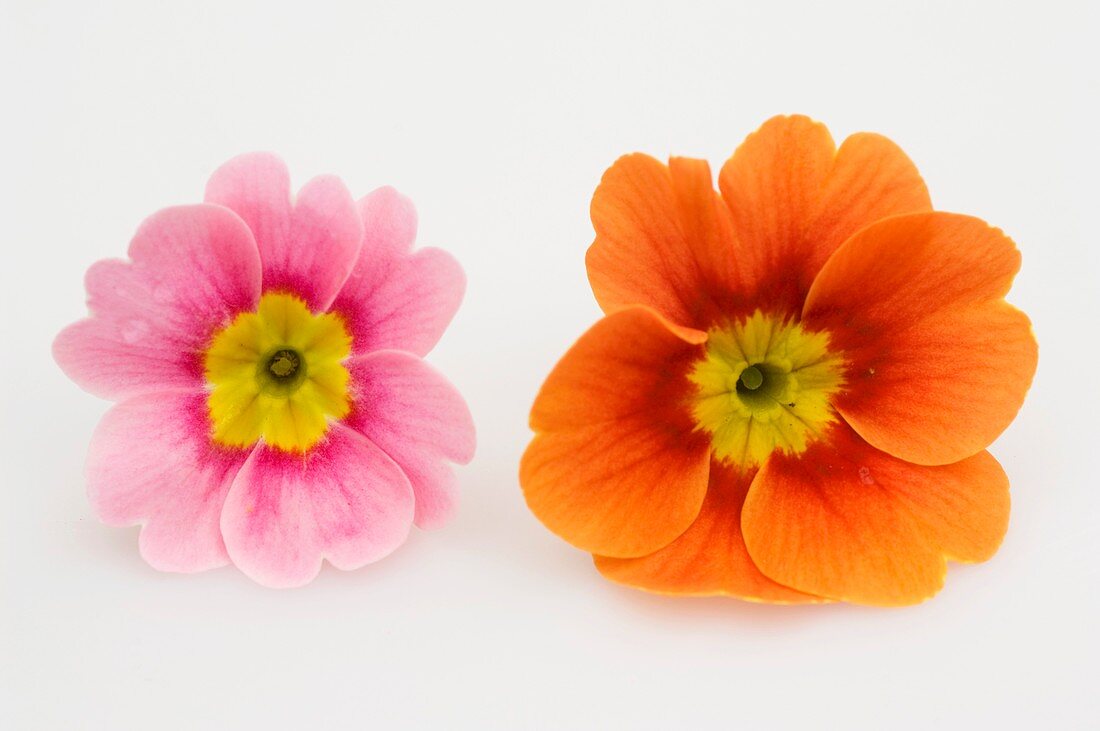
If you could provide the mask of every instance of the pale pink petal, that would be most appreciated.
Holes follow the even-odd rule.
[[[289,172],[284,162],[277,156],[267,153],[248,153],[233,158],[217,169],[208,181],[205,192],[205,200],[231,209],[244,220],[253,233],[265,264],[288,246],[291,230],[290,224],[292,204]]]
[[[343,183],[334,176],[321,176],[310,181],[299,193],[296,201],[291,201],[289,176],[285,164],[276,156],[266,153],[251,153],[234,158],[216,170],[207,184],[205,200],[230,208],[245,220],[254,233],[263,263],[263,287],[265,291],[274,290],[290,291],[303,297],[314,311],[326,310],[348,276],[357,258],[363,234],[362,224],[355,203]]]
[[[423,530],[436,530],[447,524],[456,513],[459,500],[458,481],[450,462],[421,455],[409,455],[403,460],[402,467],[409,479],[413,489],[415,498],[414,525]]]
[[[344,316],[353,335],[353,353],[361,354],[384,349],[404,350],[423,357],[435,345],[454,316],[465,292],[465,274],[453,257],[440,249],[427,248],[411,252],[416,230],[416,214],[411,202],[392,188],[380,188],[360,201],[359,208],[365,227],[364,242],[355,267],[332,307]]]
[[[220,518],[225,497],[249,451],[215,448],[208,436],[205,393],[176,391],[143,394],[114,406],[99,423],[91,442],[86,470],[90,501],[99,518],[110,525],[144,524],[139,541],[141,555],[155,568],[172,571],[195,572],[227,564],[228,560],[220,530]]]
[[[414,507],[411,487],[402,469],[379,448],[358,433],[339,424],[332,424],[325,441],[304,455],[284,452],[262,445],[256,448],[237,476],[227,498],[220,523],[230,557],[243,572],[261,584],[273,587],[298,586],[310,582],[320,569],[323,557],[339,569],[350,570],[384,557],[404,542],[411,525]]]
[[[85,277],[91,317],[62,330],[53,345],[54,357],[67,375],[88,391],[107,398],[116,399],[150,391],[180,387],[200,387],[203,382],[202,352],[213,333],[231,320],[238,312],[254,309],[260,294],[260,259],[249,228],[234,213],[217,206],[204,204],[164,209],[143,221],[128,249],[132,263],[119,260],[102,261],[92,266]]]
[[[400,351],[379,351],[366,356],[354,357],[348,363],[354,407],[345,423],[363,434],[380,447],[402,467],[410,479],[416,498],[415,523],[422,528],[437,528],[453,514],[456,500],[456,487],[453,473],[447,461],[465,464],[472,459],[475,447],[475,430],[471,415],[460,393],[436,370],[415,356]]]
[[[373,191],[358,201],[357,206],[364,228],[364,235],[358,261],[345,287],[350,291],[368,292],[378,287],[384,280],[391,266],[402,257],[411,252],[417,234],[418,220],[415,207],[411,200],[390,186],[384,186]]]

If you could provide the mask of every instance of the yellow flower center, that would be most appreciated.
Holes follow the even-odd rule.
[[[797,323],[762,313],[758,310],[743,322],[710,331],[705,357],[696,363],[688,377],[698,388],[692,410],[698,429],[711,434],[714,456],[720,461],[750,468],[760,464],[776,449],[799,454],[836,418],[831,403],[832,397],[843,385],[844,360],[830,351],[828,333],[803,330]]]
[[[205,375],[211,387],[207,403],[213,426],[213,439],[224,446],[248,447],[262,438],[266,443],[284,451],[305,452],[321,440],[328,428],[329,419],[346,417],[350,407],[347,392],[349,374],[342,362],[350,353],[351,339],[338,314],[314,315],[300,298],[284,293],[264,294],[256,311],[238,315],[231,324],[216,334],[204,357]]]

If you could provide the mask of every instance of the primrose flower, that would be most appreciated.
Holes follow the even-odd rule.
[[[587,256],[588,279],[606,316],[580,337],[549,375],[530,412],[534,438],[521,462],[520,477],[529,508],[551,531],[594,555],[597,569],[613,581],[660,593],[734,596],[761,601],[789,603],[837,600],[880,605],[913,604],[933,595],[943,586],[947,560],[973,562],[991,558],[1004,536],[1009,514],[1008,480],[986,448],[1014,419],[1036,369],[1037,349],[1028,318],[1004,300],[1021,260],[1012,240],[976,218],[933,211],[925,185],[911,161],[891,141],[874,134],[853,134],[837,149],[825,126],[799,116],[773,118],[747,138],[721,170],[716,194],[707,162],[673,157],[667,166],[644,154],[625,155],[606,172],[590,208],[596,236]]]
[[[452,257],[436,248],[412,251],[417,219],[412,203],[391,188],[380,188],[356,203],[337,177],[314,178],[292,199],[287,169],[277,157],[253,153],[230,161],[211,176],[204,203],[165,209],[146,219],[131,242],[128,260],[105,260],[90,267],[86,279],[90,317],[65,329],[54,342],[55,359],[72,379],[93,394],[118,401],[95,430],[87,463],[88,492],[95,511],[109,525],[142,524],[140,551],[157,569],[193,572],[233,563],[257,582],[272,586],[304,585],[318,573],[323,557],[339,569],[353,569],[387,555],[404,541],[412,525],[434,528],[445,522],[455,506],[456,484],[449,462],[468,463],[474,451],[474,425],[461,395],[422,358],[438,340],[457,309],[466,286],[463,272]]]

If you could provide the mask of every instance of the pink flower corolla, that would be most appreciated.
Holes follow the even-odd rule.
[[[451,463],[467,464],[475,449],[474,426],[463,397],[443,376],[423,361],[456,312],[465,289],[464,273],[451,255],[432,247],[413,251],[417,217],[410,201],[391,188],[380,188],[356,203],[340,180],[327,175],[313,179],[293,198],[284,162],[266,153],[235,158],[213,173],[202,204],[162,209],[143,222],[129,246],[129,260],[104,260],[92,266],[85,277],[91,316],[64,329],[54,343],[55,359],[73,380],[93,394],[117,401],[94,432],[87,464],[88,495],[98,516],[111,525],[141,524],[140,552],[153,567],[191,573],[232,563],[261,584],[283,587],[309,583],[325,560],[348,571],[384,557],[404,542],[412,524],[427,530],[444,524],[456,506],[456,481]]]

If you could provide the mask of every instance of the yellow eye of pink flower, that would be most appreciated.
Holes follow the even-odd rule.
[[[744,468],[756,467],[777,449],[794,455],[800,453],[836,419],[830,400],[843,384],[843,360],[828,349],[829,339],[827,333],[807,331],[796,323],[757,311],[745,321],[709,331],[704,357],[697,362],[687,378],[699,388],[691,408],[698,428],[711,436],[713,455],[717,460]]]
[[[232,447],[249,447],[262,437],[267,444],[286,452],[305,452],[324,437],[330,419],[340,419],[349,413],[347,389],[349,374],[342,362],[350,354],[351,338],[337,314],[313,315],[301,298],[285,293],[264,294],[256,311],[239,314],[231,324],[216,334],[204,357],[204,374],[212,388],[207,400],[215,442]]]

